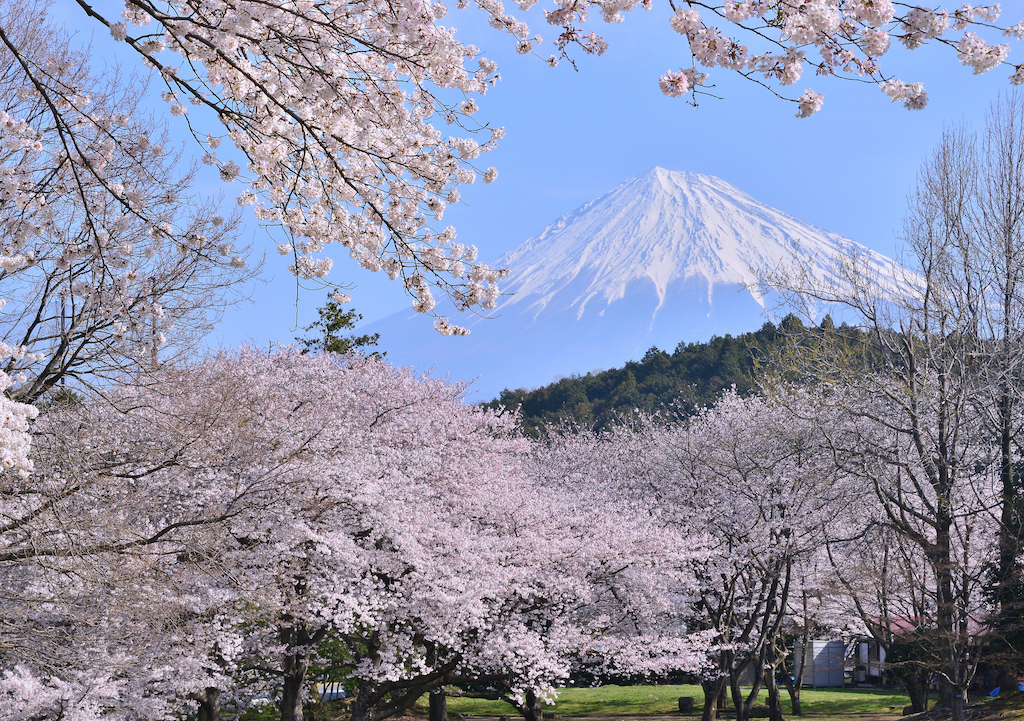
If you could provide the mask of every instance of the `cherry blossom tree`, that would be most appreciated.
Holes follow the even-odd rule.
[[[738,713],[745,718],[761,688],[767,683],[777,716],[781,708],[774,673],[788,653],[781,639],[792,615],[791,594],[818,581],[808,560],[821,549],[825,536],[823,530],[853,497],[831,459],[819,452],[820,433],[790,414],[783,405],[726,393],[716,406],[690,419],[677,419],[670,413],[637,418],[589,441],[560,439],[561,447],[588,442],[582,474],[590,488],[633,502],[646,511],[666,546],[684,545],[664,552],[661,572],[674,581],[677,616],[660,619],[662,634],[700,633],[706,641],[704,719],[716,719],[719,698],[729,686]],[[740,690],[740,675],[748,665],[754,674],[755,686],[749,695]]]
[[[222,310],[260,268],[246,263],[247,249],[234,246],[240,217],[235,213],[226,219],[217,214],[217,203],[196,197],[192,189],[198,168],[181,168],[181,153],[159,150],[165,140],[142,118],[126,130],[150,146],[137,159],[123,156],[118,145],[104,168],[108,182],[136,176],[145,168],[145,181],[135,188],[136,201],[158,225],[148,224],[114,206],[101,187],[92,189],[90,205],[85,207],[78,196],[70,196],[40,167],[37,185],[52,184],[43,200],[47,222],[33,227],[30,236],[8,236],[7,252],[16,252],[18,260],[6,264],[0,274],[6,304],[0,312],[0,342],[19,351],[5,362],[3,371],[19,381],[8,395],[20,401],[33,403],[58,386],[84,389],[115,379],[137,367],[188,356],[219,318]],[[97,110],[108,104],[122,111],[138,111],[138,91],[131,86],[106,88],[112,96],[92,99]],[[93,242],[87,231],[90,217],[107,219],[119,229]],[[34,116],[40,115],[39,99],[18,102],[13,91],[8,96]],[[84,58],[71,56],[61,59],[80,68]]]
[[[198,648],[201,629],[181,630],[186,619],[210,615],[219,604],[229,609],[222,592],[183,588],[165,568],[169,557],[200,567],[191,577],[217,575],[216,550],[232,539],[214,544],[230,518],[259,511],[276,497],[278,469],[301,448],[301,440],[278,414],[270,397],[213,364],[205,371],[166,367],[132,385],[114,389],[102,400],[49,405],[34,427],[36,465],[31,474],[4,473],[0,565],[2,582],[3,656],[5,708],[25,710],[26,717],[98,712],[116,699],[157,716],[173,709],[174,694],[153,692],[153,683],[168,683],[167,663],[176,655],[170,636],[190,637]],[[194,662],[186,675],[184,665],[170,675],[192,693],[201,677]]]
[[[4,359],[0,379],[8,407],[3,455],[7,466],[30,470],[25,422],[35,411],[28,406],[59,385],[69,384],[78,390],[154,362],[190,352],[215,321],[237,287],[259,269],[246,263],[247,249],[233,247],[239,215],[217,216],[217,202],[197,196],[192,188],[197,170],[182,164],[182,152],[162,152],[166,134],[138,108],[144,89],[136,79],[113,72],[100,78],[90,73],[88,50],[74,47],[66,33],[45,23],[45,3],[0,5],[0,17],[7,40],[29,49],[32,61],[65,96],[45,98],[26,83],[22,59],[0,46],[0,87],[3,91],[0,163],[6,180],[0,220],[4,228],[3,263],[0,269],[0,354]],[[85,177],[74,164],[87,157],[96,174]],[[54,125],[51,110],[62,107],[68,126]],[[75,93],[82,115],[73,118],[68,93]],[[110,189],[123,194],[125,203],[117,202]]]
[[[782,714],[774,672],[787,655],[781,636],[788,623],[794,591],[809,580],[804,572],[823,543],[823,531],[856,496],[830,459],[821,455],[820,438],[811,427],[788,414],[784,405],[726,394],[715,408],[668,432],[663,473],[683,487],[721,551],[696,570],[702,584],[694,622],[718,633],[720,678],[711,678],[710,693],[706,692],[705,717],[712,717],[721,684],[728,682],[736,712],[745,718],[764,683],[774,715]],[[753,673],[754,687],[748,695],[740,691],[740,676],[747,665]]]
[[[590,433],[573,433],[533,443],[526,474],[545,503],[536,506],[527,525],[537,530],[537,535],[514,534],[531,546],[515,554],[531,561],[505,613],[525,614],[558,659],[558,676],[533,676],[526,684],[505,672],[494,674],[478,668],[457,678],[457,682],[490,685],[491,691],[470,694],[506,700],[529,721],[541,721],[544,702],[552,700],[552,680],[565,681],[572,669],[583,669],[599,678],[614,675],[638,675],[660,678],[673,671],[696,673],[706,665],[707,635],[687,630],[683,619],[697,591],[687,561],[713,552],[682,528],[666,527],[649,503],[625,488],[618,446]],[[520,511],[515,525],[521,527],[527,517]]]

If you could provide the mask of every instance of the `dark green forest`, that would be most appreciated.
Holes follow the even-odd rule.
[[[671,354],[652,346],[639,361],[629,361],[622,367],[584,375],[573,375],[536,389],[503,390],[500,397],[482,405],[494,409],[520,409],[522,429],[530,436],[540,436],[548,426],[561,425],[599,429],[618,419],[638,411],[650,413],[669,406],[675,414],[689,415],[701,407],[713,405],[723,390],[734,386],[739,394],[746,395],[756,391],[759,371],[783,355],[787,343],[806,342],[821,335],[855,337],[859,332],[847,326],[834,328],[828,315],[817,328],[805,326],[796,316],[789,315],[776,324],[767,322],[757,331],[736,336],[716,336],[705,342],[680,342]]]

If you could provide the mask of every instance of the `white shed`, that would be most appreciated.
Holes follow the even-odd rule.
[[[795,672],[798,673],[804,662],[808,667],[804,676],[804,685],[815,687],[842,687],[845,683],[844,667],[845,657],[845,644],[840,640],[811,640],[805,653],[802,642],[797,641],[794,648],[794,660]]]

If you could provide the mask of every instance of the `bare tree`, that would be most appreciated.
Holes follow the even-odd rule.
[[[993,339],[986,324],[993,285],[988,273],[992,264],[974,227],[978,192],[978,155],[973,138],[964,129],[951,129],[920,172],[904,224],[905,248],[917,272],[906,271],[902,287],[885,286],[853,259],[836,260],[841,281],[816,285],[806,277],[773,277],[770,282],[790,297],[807,296],[845,307],[867,335],[874,367],[852,362],[848,347],[826,341],[792,346],[792,358],[819,383],[834,412],[822,425],[833,424],[829,434],[838,464],[870,481],[880,505],[884,525],[918,548],[928,565],[927,585],[921,591],[929,596],[930,617],[913,619],[915,627],[935,626],[936,668],[945,682],[943,702],[950,704],[955,721],[962,720],[977,647],[977,624],[985,610],[982,595],[985,524],[998,514],[999,498],[993,491],[997,452],[979,409],[1000,387],[992,383]]]
[[[1019,401],[1024,363],[1024,178],[1024,102],[1019,95],[1012,95],[993,103],[979,138],[975,140],[976,170],[969,214],[969,231],[980,250],[973,259],[986,295],[979,308],[986,347],[986,376],[981,386],[986,391],[979,399],[978,407],[999,450],[999,475],[1000,495],[998,547],[990,567],[989,592],[998,610],[990,624],[992,649],[1003,659],[1003,691],[1016,691],[1015,675],[1024,653],[1024,625],[1021,620],[1024,589],[1021,568],[1024,525],[1024,481],[1020,464],[1022,439]]]

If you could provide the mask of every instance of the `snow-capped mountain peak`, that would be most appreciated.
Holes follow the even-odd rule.
[[[455,318],[472,330],[468,337],[440,337],[422,316],[407,310],[367,326],[368,332],[379,332],[390,361],[434,370],[458,380],[473,380],[476,399],[490,399],[504,388],[533,387],[550,382],[557,376],[616,366],[639,357],[653,345],[670,351],[681,341],[708,340],[712,335],[735,334],[758,329],[765,321],[766,300],[757,284],[757,270],[795,268],[809,280],[829,282],[836,256],[855,257],[886,287],[900,289],[902,274],[891,260],[857,243],[811,225],[756,200],[721,179],[705,175],[654,168],[565,215],[491,265],[511,269],[503,288],[505,294],[493,318]]]
[[[755,271],[794,263],[808,268],[816,278],[824,278],[836,253],[859,255],[883,275],[891,274],[891,261],[866,247],[810,225],[762,203],[717,177],[656,167],[562,217],[495,263],[512,271],[505,289],[515,294],[503,304],[506,311],[525,303],[536,315],[551,308],[556,298],[559,311],[571,306],[580,318],[595,301],[602,307],[624,298],[631,283],[649,280],[659,300],[655,313],[662,308],[669,288],[674,281],[699,280],[707,287],[707,302],[711,304],[715,285],[745,285],[758,305],[764,306]]]

